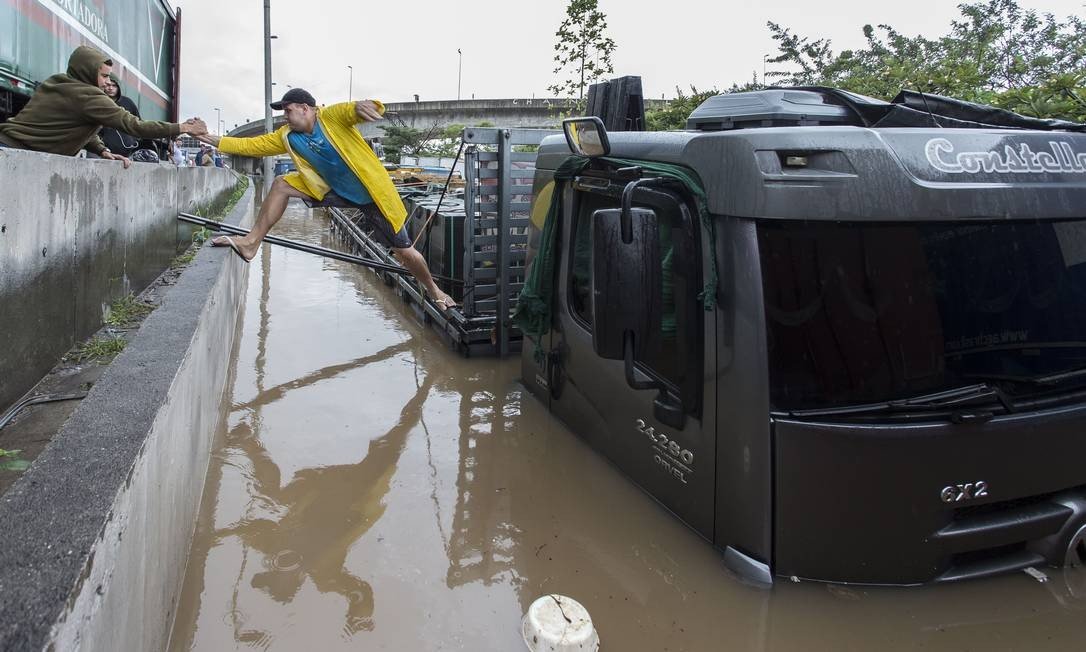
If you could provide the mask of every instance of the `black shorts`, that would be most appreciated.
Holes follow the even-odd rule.
[[[333,191],[329,191],[321,201],[319,205],[332,207],[349,208],[359,210],[368,226],[373,229],[374,235],[386,246],[398,249],[403,249],[412,247],[412,242],[405,226],[397,232],[393,232],[392,226],[374,202],[363,205],[355,204],[341,197]]]

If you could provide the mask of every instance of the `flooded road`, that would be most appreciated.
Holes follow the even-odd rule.
[[[1086,648],[1086,573],[1050,571],[1044,584],[1022,573],[987,581],[920,589],[877,589],[779,581],[772,591],[743,586],[724,569],[719,553],[672,517],[548,414],[518,383],[518,360],[463,359],[417,322],[398,297],[366,269],[266,245],[252,263],[224,430],[219,433],[171,644],[172,650],[419,650],[521,651],[520,618],[534,599],[550,591],[571,596],[588,607],[605,651],[722,650],[1069,650]],[[294,201],[273,234],[333,246],[325,220]]]

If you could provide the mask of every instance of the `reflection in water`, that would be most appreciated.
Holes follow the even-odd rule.
[[[1086,637],[1086,575],[1079,571],[1053,573],[1045,585],[1022,574],[955,586],[904,590],[782,582],[770,592],[745,586],[727,574],[717,553],[548,416],[544,405],[520,391],[518,360],[461,360],[410,315],[411,310],[373,275],[346,264],[265,247],[252,273],[237,352],[230,416],[216,448],[170,649],[179,650],[523,650],[518,620],[532,600],[548,591],[570,594],[589,608],[607,650],[1077,649]],[[319,241],[323,225],[293,204],[277,229],[286,237]]]
[[[460,398],[460,426],[456,505],[453,517],[452,539],[447,551],[449,564],[446,583],[451,588],[478,581],[488,584],[512,572],[517,554],[518,530],[501,506],[505,503],[496,495],[508,492],[513,479],[507,475],[510,467],[493,463],[494,448],[507,441],[516,423],[511,417],[519,412],[519,392],[497,395],[488,391],[475,391]],[[521,596],[524,609],[535,598],[528,596]]]
[[[252,576],[251,587],[265,591],[279,603],[288,603],[294,599],[302,583],[309,578],[320,592],[340,594],[347,599],[348,607],[344,631],[350,634],[373,628],[373,591],[370,584],[357,577],[344,567],[348,548],[366,533],[385,512],[384,498],[395,470],[408,433],[419,421],[422,406],[432,384],[428,377],[403,408],[398,423],[384,435],[371,441],[365,457],[359,463],[303,469],[286,486],[282,485],[280,469],[245,421],[231,429],[227,439],[245,454],[252,468],[251,498],[269,505],[282,516],[246,519],[235,525],[215,531],[216,540],[236,535],[247,547],[263,553],[267,570]],[[390,347],[370,360],[387,359],[398,347]]]
[[[397,354],[411,351],[411,342],[405,342],[387,348],[376,354],[360,357],[341,364],[331,365],[314,371],[300,378],[285,382],[266,390],[262,389],[255,398],[247,402],[233,405],[233,410],[255,410],[281,400],[289,391],[311,386],[320,381],[334,378],[348,371],[359,369],[371,363],[389,359]]]

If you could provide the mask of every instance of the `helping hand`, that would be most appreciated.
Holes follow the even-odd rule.
[[[194,117],[187,120],[182,124],[182,132],[195,136],[203,135],[208,133],[207,125],[202,119]]]
[[[207,133],[203,134],[194,136],[197,141],[214,146],[218,146],[220,142],[221,138],[212,134]]]
[[[355,110],[358,117],[365,121],[376,121],[382,119],[381,115],[378,111],[377,106],[372,100],[362,100],[355,103]]]

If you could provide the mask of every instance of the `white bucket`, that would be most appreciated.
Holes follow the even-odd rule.
[[[522,633],[529,652],[596,652],[599,648],[599,640],[588,612],[581,604],[571,598],[555,594],[551,594],[539,598],[532,603],[522,621]]]

